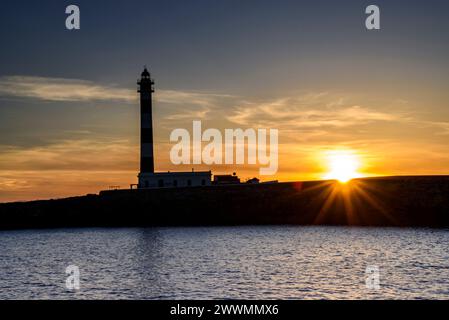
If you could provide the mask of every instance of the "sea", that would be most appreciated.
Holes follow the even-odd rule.
[[[449,299],[449,230],[431,229],[277,226],[244,226],[240,227],[192,227],[162,228],[92,229],[75,229],[0,231],[0,299],[76,299],[156,299],[394,299]]]

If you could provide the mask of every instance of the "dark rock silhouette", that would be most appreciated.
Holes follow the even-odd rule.
[[[323,181],[269,184],[249,184],[200,187],[102,191],[99,195],[90,195],[64,199],[0,204],[0,229],[83,227],[129,227],[162,226],[235,225],[286,224],[305,225],[346,225],[369,226],[395,226],[449,227],[449,176],[419,176],[415,177],[391,177],[359,179],[343,184],[333,181]]]

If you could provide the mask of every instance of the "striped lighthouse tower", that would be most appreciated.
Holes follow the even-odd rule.
[[[140,93],[141,115],[141,148],[140,171],[141,174],[150,173],[154,173],[153,143],[152,107],[152,94],[154,91],[154,83],[146,67],[145,68],[137,84],[139,85],[138,92]]]

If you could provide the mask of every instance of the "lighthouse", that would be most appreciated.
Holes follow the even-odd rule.
[[[155,188],[169,188],[186,187],[207,186],[211,186],[211,171],[200,171],[178,172],[155,172],[154,167],[153,136],[152,98],[154,91],[154,83],[149,72],[145,66],[138,83],[138,93],[140,93],[140,123],[141,127],[140,148],[140,172],[138,176],[138,189]]]
[[[152,95],[154,92],[154,83],[149,72],[145,66],[145,70],[141,73],[141,77],[137,83],[139,87],[138,90],[140,94],[140,104],[141,126],[141,138],[140,161],[140,174],[150,173],[154,173],[153,141],[152,108]]]

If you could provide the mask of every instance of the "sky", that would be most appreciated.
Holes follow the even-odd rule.
[[[170,132],[178,127],[192,130],[192,120],[201,120],[204,128],[271,128],[279,130],[279,169],[277,174],[263,179],[287,181],[323,179],[329,169],[325,159],[328,152],[341,151],[355,153],[360,160],[360,173],[364,176],[388,175],[449,174],[449,18],[449,3],[445,1],[348,1],[252,0],[124,1],[38,1],[2,1],[0,15],[0,202],[53,198],[94,193],[112,186],[128,187],[136,182],[139,169],[139,104],[136,81],[146,64],[155,80],[154,117],[156,170],[210,170],[218,174],[237,172],[242,179],[258,176],[259,167],[250,165],[236,166],[175,166],[169,161]],[[65,7],[71,4],[79,5],[81,13],[81,30],[70,31],[65,28]],[[381,12],[381,29],[369,31],[365,28],[365,8],[371,4],[379,5]]]

